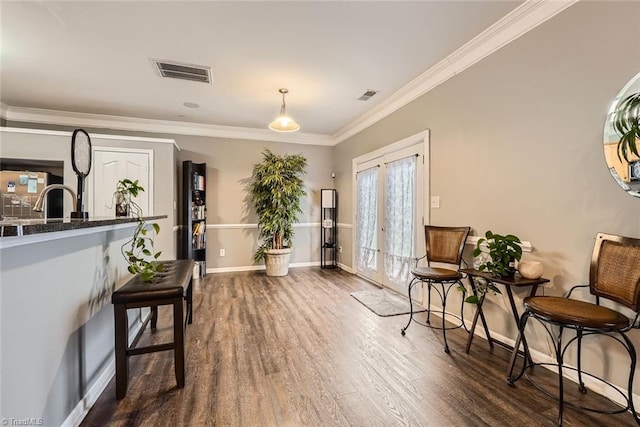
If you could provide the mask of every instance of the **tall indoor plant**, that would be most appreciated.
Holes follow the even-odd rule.
[[[252,202],[258,217],[259,238],[261,243],[254,256],[254,261],[258,262],[264,259],[268,276],[283,276],[287,274],[291,250],[292,239],[294,234],[293,225],[298,219],[298,214],[302,212],[300,205],[300,200],[306,193],[303,188],[304,183],[301,177],[306,171],[307,159],[300,154],[293,154],[277,155],[268,149],[262,152],[263,158],[262,162],[254,165],[249,187]]]

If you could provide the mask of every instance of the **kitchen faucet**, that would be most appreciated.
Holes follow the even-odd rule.
[[[71,218],[87,218],[83,213],[79,211],[77,204],[78,204],[78,199],[76,193],[69,187],[65,185],[59,184],[52,184],[47,186],[42,190],[37,199],[33,208],[33,211],[42,212],[44,203],[45,197],[51,190],[61,189],[65,190],[71,194],[74,204],[74,212],[71,212]]]

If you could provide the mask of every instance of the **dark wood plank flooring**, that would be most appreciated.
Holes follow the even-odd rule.
[[[512,388],[506,384],[505,375],[510,353],[498,347],[490,350],[485,340],[476,336],[470,354],[463,353],[467,335],[461,328],[448,333],[451,355],[444,354],[441,332],[412,324],[404,338],[399,333],[408,316],[379,317],[350,296],[350,292],[376,288],[367,282],[343,271],[314,268],[296,268],[283,278],[267,278],[263,273],[253,272],[210,275],[196,284],[194,295],[194,323],[186,329],[187,372],[186,388],[176,388],[172,351],[131,357],[128,395],[121,401],[115,401],[115,381],[111,381],[83,422],[83,426],[504,426],[554,426],[558,405],[523,379]],[[615,426],[636,425],[630,413],[608,416],[567,408],[565,418],[566,426]],[[162,308],[156,332],[145,331],[140,344],[171,340],[171,313]],[[554,385],[556,377],[546,369],[535,369],[539,382]],[[570,383],[569,392],[578,399],[602,403],[603,399],[591,392],[582,397]]]

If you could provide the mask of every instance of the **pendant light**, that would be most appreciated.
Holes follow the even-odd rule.
[[[269,125],[269,129],[279,132],[293,132],[299,130],[300,126],[293,120],[293,118],[286,114],[285,94],[288,93],[288,89],[282,88],[278,90],[282,95],[282,105],[280,113]]]

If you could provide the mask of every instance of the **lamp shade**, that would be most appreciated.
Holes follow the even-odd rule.
[[[269,129],[280,132],[292,132],[296,131],[300,129],[300,127],[290,116],[285,113],[280,113],[274,120],[274,121],[269,124]]]
[[[293,132],[299,130],[300,126],[294,121],[292,117],[287,114],[286,113],[285,95],[289,91],[285,88],[283,88],[278,90],[282,95],[282,104],[280,113],[268,126],[271,130],[279,132]]]

